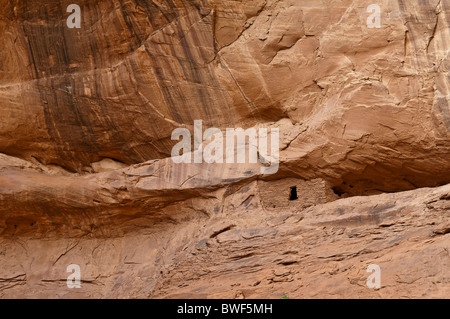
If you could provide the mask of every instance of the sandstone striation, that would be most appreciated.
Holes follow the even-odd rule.
[[[450,184],[450,4],[448,0],[379,0],[381,27],[369,27],[367,8],[374,0],[248,0],[76,1],[81,9],[81,28],[68,28],[66,7],[74,1],[0,1],[0,167],[0,297],[167,298],[279,298],[285,294],[293,298],[392,298],[450,297],[449,244]],[[261,173],[262,164],[175,164],[171,157],[173,131],[178,128],[193,130],[197,119],[207,128],[263,128],[280,129],[279,170],[268,176]],[[82,266],[82,289],[68,289],[66,267],[72,263]],[[382,288],[374,290],[366,286],[368,264],[379,264],[382,270]]]

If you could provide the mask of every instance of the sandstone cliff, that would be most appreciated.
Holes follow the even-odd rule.
[[[379,0],[381,27],[368,27],[368,7],[374,0],[250,0],[76,1],[81,9],[81,28],[67,28],[67,8],[72,1],[0,1],[0,13],[0,197],[0,297],[246,297],[386,297],[450,297],[449,245],[450,184],[450,27],[450,2],[446,0]],[[173,163],[171,134],[177,127],[193,130],[194,120],[202,120],[205,127],[228,128],[274,127],[280,130],[280,168],[275,175],[261,175],[259,164],[217,165]],[[66,267],[72,263],[82,266],[82,289],[68,289]],[[382,287],[373,291],[366,286],[368,264],[378,264],[382,269]],[[299,199],[288,198],[294,185]]]

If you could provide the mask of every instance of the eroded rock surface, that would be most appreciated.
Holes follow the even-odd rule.
[[[369,0],[310,1],[306,0],[192,0],[78,1],[82,15],[81,29],[66,27],[68,1],[15,1],[0,1],[0,156],[0,297],[206,297],[210,298],[299,297],[450,297],[449,245],[450,151],[450,58],[450,3],[446,0],[380,0],[381,28],[367,27]],[[261,175],[261,164],[175,164],[170,157],[175,142],[170,139],[174,128],[193,129],[194,120],[202,120],[205,128],[278,128],[280,132],[280,167],[275,175]],[[382,288],[374,291],[366,287],[368,264],[379,264],[382,270]],[[82,289],[68,289],[66,266],[79,263],[82,270]],[[293,186],[298,198],[290,199]]]

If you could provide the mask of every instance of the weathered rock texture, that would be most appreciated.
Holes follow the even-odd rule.
[[[0,161],[0,297],[276,297],[426,297],[450,297],[449,244],[450,184],[450,28],[450,1],[440,0],[251,0],[77,1],[82,11],[81,29],[69,29],[66,24],[68,1],[1,1],[0,6]],[[230,128],[268,127],[281,129],[280,169],[277,174],[262,177],[259,164],[220,165],[172,163],[172,131],[183,126],[193,130],[194,120],[203,120],[204,127]],[[376,263],[382,267],[382,289],[372,290],[365,286],[367,265]],[[82,270],[82,289],[66,288],[66,266],[79,263]],[[381,7],[381,28],[368,28],[366,7],[375,2]],[[290,202],[290,188],[296,185],[299,199]]]

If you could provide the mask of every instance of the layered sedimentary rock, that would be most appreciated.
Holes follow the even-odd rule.
[[[301,201],[277,207],[268,206],[265,181],[255,181],[246,185],[225,191],[218,190],[199,197],[176,202],[161,209],[149,208],[142,213],[128,209],[120,214],[113,210],[101,214],[78,209],[69,215],[56,212],[27,217],[18,215],[15,220],[10,218],[2,235],[0,255],[1,280],[0,293],[1,297],[166,298],[279,298],[285,295],[295,298],[445,298],[450,294],[449,220],[450,202],[450,188],[423,189],[400,193],[350,198],[303,208]],[[67,265],[80,265],[82,277],[81,289],[67,289]],[[366,285],[367,267],[372,264],[381,266],[381,289],[369,289]],[[289,185],[301,185],[302,181],[288,180]]]
[[[66,8],[73,1],[16,1],[1,1],[0,22],[0,164],[0,296],[163,297],[280,297],[284,294],[296,297],[449,297],[448,214],[448,185],[450,181],[450,86],[449,82],[450,2],[440,0],[379,0],[381,27],[369,27],[367,7],[375,1],[355,0],[323,1],[294,0],[98,1],[77,1],[81,9],[81,28],[68,29]],[[205,128],[278,128],[280,132],[280,165],[277,174],[261,175],[261,164],[175,164],[170,157],[175,142],[170,138],[175,128],[193,129],[195,120],[202,120]],[[367,264],[379,264],[383,270],[383,287],[374,291],[365,286]],[[82,289],[69,290],[64,283],[68,264],[82,265]],[[289,201],[291,188],[295,187],[299,198]]]

